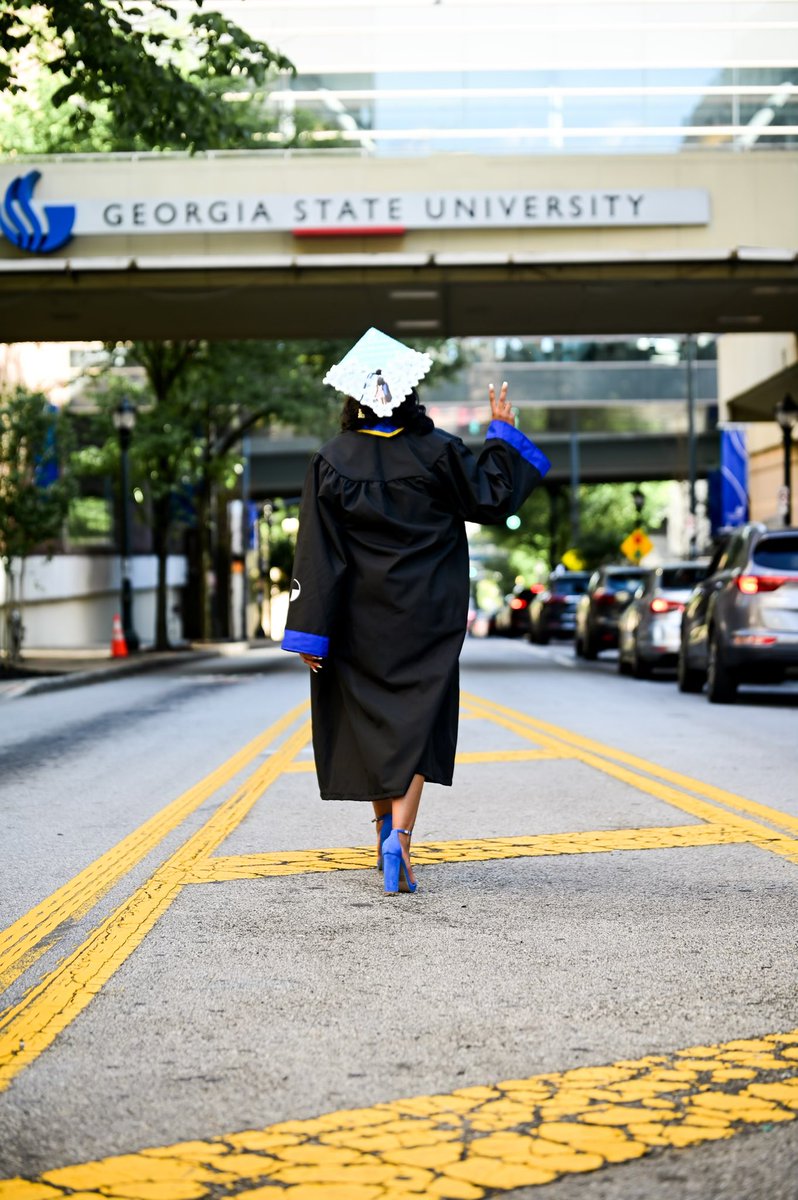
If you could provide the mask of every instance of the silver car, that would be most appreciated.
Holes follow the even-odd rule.
[[[647,678],[655,667],[675,667],[680,643],[681,615],[694,587],[706,575],[707,565],[694,562],[673,562],[653,569],[637,590],[631,603],[619,620],[619,648],[618,669],[621,674],[632,674],[637,678]]]
[[[733,702],[740,682],[781,682],[789,671],[798,671],[798,529],[772,530],[761,524],[743,526],[716,554],[703,581],[696,587],[683,613],[678,664],[679,689],[685,692],[700,691],[706,679],[709,700],[715,703]]]

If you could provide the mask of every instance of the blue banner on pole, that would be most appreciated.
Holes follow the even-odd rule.
[[[47,428],[43,445],[39,454],[35,456],[34,465],[34,483],[37,488],[45,489],[56,483],[60,475],[58,448],[56,432],[55,419]],[[58,411],[54,405],[48,404],[47,409],[54,419]]]
[[[262,505],[252,501],[248,501],[247,508],[247,515],[248,541],[247,550],[254,550],[258,548],[258,525]]]
[[[721,467],[720,525],[727,527],[743,525],[749,518],[748,481],[748,455],[744,427],[731,427],[721,431],[720,463]]]

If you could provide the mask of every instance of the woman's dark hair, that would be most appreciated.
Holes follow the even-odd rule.
[[[391,414],[388,418],[381,418],[371,409],[351,397],[346,397],[341,416],[341,431],[355,431],[386,419],[392,424],[418,434],[426,434],[435,428],[434,423],[426,413],[425,407],[420,402],[417,392],[413,390]]]

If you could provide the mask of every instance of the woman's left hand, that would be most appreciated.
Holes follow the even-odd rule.
[[[491,416],[492,420],[502,421],[515,427],[515,417],[512,407],[507,399],[508,386],[508,382],[503,382],[500,391],[498,399],[496,397],[493,383],[488,385],[488,391],[491,410]]]
[[[322,669],[322,660],[319,656],[315,656],[303,653],[299,653],[303,662],[315,673]]]

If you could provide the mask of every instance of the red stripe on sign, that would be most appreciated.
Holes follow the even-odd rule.
[[[370,226],[366,227],[327,227],[317,228],[307,227],[293,228],[292,233],[295,238],[325,238],[389,236],[393,237],[402,236],[406,233],[406,228],[401,226]]]

